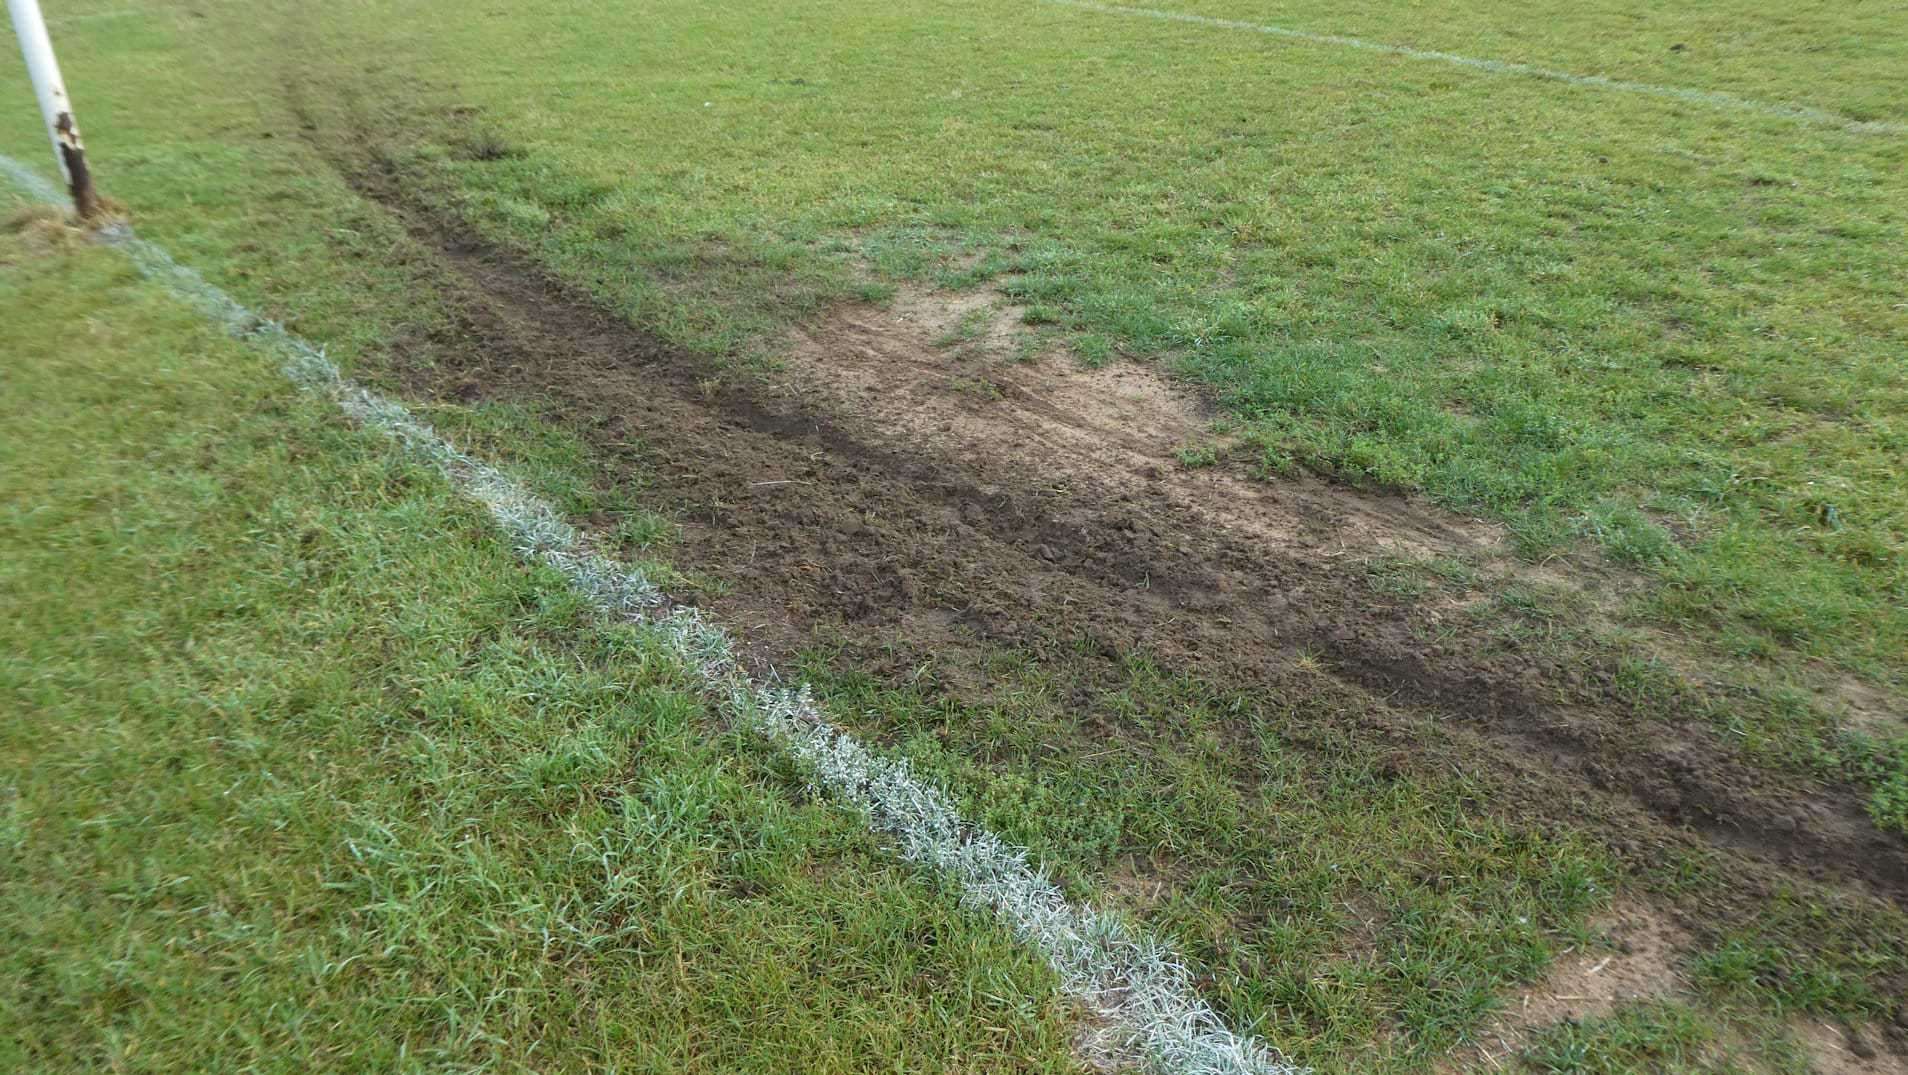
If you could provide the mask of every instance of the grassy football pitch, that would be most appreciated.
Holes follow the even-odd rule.
[[[1172,947],[1226,1024],[1319,1071],[1897,1071],[1908,1048],[1908,11],[1891,4],[1343,4],[1176,0],[1169,8],[1062,0],[433,4],[90,0],[47,9],[103,189],[140,233],[551,502],[594,541],[731,629],[755,667],[809,683],[837,723],[947,792],[967,818],[1027,850],[1067,894]],[[27,1070],[1081,1071],[1097,1019],[1005,922],[978,914],[720,710],[650,634],[603,620],[415,458],[353,426],[23,191],[0,185],[0,605],[0,1065]],[[22,65],[0,56],[0,154],[50,171]]]

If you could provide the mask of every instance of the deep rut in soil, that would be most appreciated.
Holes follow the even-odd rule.
[[[331,142],[307,119],[309,140],[362,195],[389,208],[408,230],[454,306],[452,325],[419,342],[435,361],[395,366],[415,391],[449,397],[533,401],[588,440],[614,472],[645,485],[654,508],[674,512],[684,529],[677,566],[724,581],[713,610],[742,630],[762,658],[782,658],[822,638],[879,637],[884,652],[979,668],[997,647],[1078,655],[1084,638],[1109,666],[1135,650],[1219,684],[1269,692],[1321,691],[1338,697],[1319,712],[1351,713],[1392,740],[1405,728],[1461,735],[1472,766],[1515,774],[1509,811],[1604,830],[1618,847],[1676,845],[1694,832],[1714,847],[1745,856],[1753,874],[1791,867],[1816,880],[1850,882],[1898,905],[1908,894],[1908,845],[1872,827],[1858,797],[1744,763],[1696,716],[1639,712],[1619,695],[1614,656],[1592,650],[1524,652],[1476,632],[1453,632],[1432,612],[1377,592],[1343,548],[1389,526],[1405,547],[1480,546],[1475,526],[1317,484],[1248,492],[1246,509],[1154,479],[1155,467],[1069,467],[1043,443],[1030,455],[960,440],[966,419],[1002,401],[983,394],[927,415],[884,413],[884,386],[865,382],[871,368],[909,356],[884,351],[878,317],[851,318],[853,339],[807,331],[786,377],[712,379],[709,364],[646,335],[513,255],[479,243],[457,219],[398,182],[368,137]],[[996,379],[990,385],[1025,414],[1052,410],[1043,389]],[[1574,812],[1585,796],[1604,804],[1602,822]],[[1294,674],[1294,666],[1322,661],[1333,678]]]

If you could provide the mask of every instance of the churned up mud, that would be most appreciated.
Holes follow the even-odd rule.
[[[1314,699],[1405,760],[1490,774],[1500,790],[1494,809],[1601,835],[1618,854],[1643,864],[1667,848],[1702,846],[1728,862],[1745,904],[1799,884],[1849,900],[1900,904],[1908,892],[1908,844],[1873,828],[1853,790],[1819,787],[1746,761],[1705,722],[1685,713],[1641,711],[1619,690],[1615,657],[1588,647],[1519,648],[1446,614],[1450,610],[1376,589],[1365,566],[1374,555],[1463,559],[1493,578],[1516,580],[1540,569],[1515,562],[1497,528],[1400,497],[1355,492],[1320,480],[1260,476],[1184,454],[1222,441],[1202,400],[1144,367],[1122,362],[1095,369],[1024,339],[1015,311],[995,295],[902,291],[891,304],[839,306],[799,329],[769,374],[713,377],[708,366],[606,313],[512,254],[488,247],[369,158],[332,148],[331,158],[362,193],[393,211],[452,304],[452,319],[394,350],[393,371],[420,395],[527,402],[580,433],[612,472],[644,485],[646,503],[681,523],[675,566],[724,585],[701,598],[767,661],[784,659],[822,640],[869,639],[853,657],[876,676],[930,659],[951,670],[948,689],[984,696],[986,655],[1007,648],[1112,668],[1129,652],[1225,686]],[[1607,1006],[1667,973],[1653,947],[1681,947],[1681,931],[1720,928],[1736,911],[1722,906],[1699,922],[1663,924],[1632,953],[1586,953],[1529,1002],[1543,1019]]]

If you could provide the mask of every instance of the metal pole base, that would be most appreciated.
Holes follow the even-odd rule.
[[[58,147],[65,172],[69,180],[69,188],[77,214],[83,220],[92,220],[100,214],[100,204],[76,125],[70,113],[63,113],[57,119],[55,129]]]

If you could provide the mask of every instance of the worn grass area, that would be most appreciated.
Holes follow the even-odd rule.
[[[1230,1014],[1324,1071],[1420,1071],[1472,1040],[1549,972],[1559,952],[1611,945],[1597,924],[1615,901],[1686,907],[1710,928],[1649,986],[1659,1000],[1605,1026],[1541,1028],[1523,1057],[1535,1070],[1650,1070],[1648,1049],[1683,1048],[1717,1070],[1791,1070],[1795,1047],[1786,1020],[1800,1012],[1861,1022],[1895,1019],[1894,976],[1908,968],[1908,921],[1894,910],[1796,889],[1744,904],[1732,875],[1696,848],[1665,848],[1646,869],[1621,863],[1593,827],[1594,806],[1531,802],[1430,727],[1374,741],[1347,699],[1324,679],[1251,695],[1216,690],[1133,657],[1117,679],[1078,676],[1066,653],[1007,654],[980,670],[925,663],[900,688],[851,666],[879,661],[878,646],[815,652],[804,668],[848,720],[861,713],[867,734],[886,736],[921,769],[939,774],[979,818],[1048,862],[1081,893],[1098,893],[1176,939],[1211,975],[1213,994]],[[1625,1034],[1640,1041],[1632,1061],[1565,1064],[1570,1040],[1594,1043]],[[985,704],[961,704],[947,685],[980,674],[987,683]],[[1555,819],[1581,810],[1586,832]]]
[[[1633,623],[1668,629],[1677,654],[1757,693],[1722,718],[1780,763],[1868,785],[1878,822],[1908,832],[1908,731],[1897,718],[1908,659],[1908,506],[1900,461],[1908,450],[1908,384],[1898,359],[1908,337],[1894,251],[1908,241],[1908,140],[1750,113],[1052,4],[934,8],[819,0],[793,5],[536,6],[411,33],[434,16],[396,4],[287,15],[259,50],[292,58],[293,99],[332,136],[351,128],[492,239],[526,251],[640,323],[714,356],[773,358],[784,327],[833,300],[876,297],[902,279],[1001,290],[1039,331],[1091,361],[1157,361],[1208,387],[1231,418],[1227,459],[1197,445],[1189,459],[1273,474],[1302,468],[1361,485],[1420,490],[1455,509],[1503,519],[1528,558],[1590,548],[1650,580],[1618,610]],[[1864,8],[1820,9],[1801,21],[1730,4],[1662,14],[1614,2],[1540,12],[1497,5],[1384,14],[1214,3],[1185,10],[1823,108],[1854,120],[1898,120],[1908,99],[1896,69],[1908,32]]]
[[[918,8],[817,0],[793,5],[531,5],[445,24],[427,7],[372,3],[339,9],[156,5],[127,16],[72,24],[69,67],[120,74],[82,81],[114,182],[149,226],[229,285],[251,289],[345,353],[382,340],[405,291],[388,239],[295,140],[306,117],[333,133],[350,125],[490,236],[526,251],[668,338],[724,356],[773,354],[782,328],[834,299],[878,296],[898,279],[998,288],[1026,307],[1028,320],[1096,361],[1124,354],[1166,364],[1207,385],[1239,423],[1228,466],[1324,471],[1351,482],[1424,490],[1453,507],[1506,519],[1529,557],[1590,545],[1653,579],[1623,610],[1778,690],[1815,694],[1831,713],[1874,690],[1898,703],[1908,659],[1908,505],[1899,476],[1908,388],[1897,357],[1908,337],[1893,251],[1908,238],[1908,139],[1060,5]],[[1188,10],[1817,106],[1857,119],[1899,117],[1908,98],[1892,63],[1908,34],[1862,8],[1819,9],[1804,21],[1729,5],[1665,14],[1610,1],[1544,14],[1474,3],[1461,12],[1346,13],[1214,3]],[[1908,732],[1882,720],[1854,747],[1811,734],[1781,748],[1803,764],[1826,753],[1876,786],[1876,816],[1908,829]],[[0,116],[3,145],[37,152],[30,113]],[[365,285],[347,297],[325,284],[342,256]]]
[[[1589,543],[1651,578],[1628,614],[1792,683],[1778,706],[1725,698],[1717,723],[1799,766],[1872,782],[1878,819],[1908,829],[1908,743],[1885,721],[1851,739],[1807,709],[1824,677],[1854,676],[1898,698],[1908,652],[1900,271],[1908,141],[1043,4],[531,4],[474,13],[377,1],[329,9],[199,0],[54,25],[105,180],[151,238],[360,369],[401,368],[438,315],[390,218],[357,200],[300,135],[301,112],[335,136],[350,123],[489,237],[526,251],[641,323],[720,359],[763,358],[793,318],[909,280],[999,288],[1090,361],[1154,360],[1208,385],[1238,421],[1243,448],[1187,461],[1414,488],[1509,522],[1533,558]],[[433,484],[305,408],[98,253],[30,257],[11,239],[0,274],[4,406],[4,573],[6,726],[0,794],[3,1066],[610,1067],[670,1070],[1065,1070],[1068,1027],[1026,959],[882,862],[850,820],[777,798],[792,783],[707,720],[637,639],[596,629]],[[1111,899],[1187,946],[1228,1016],[1328,1070],[1425,1070],[1593,929],[1615,890],[1699,906],[1729,887],[1692,860],[1629,876],[1590,835],[1508,820],[1480,774],[1392,764],[1315,709],[1223,694],[1134,661],[1122,683],[1072,683],[1042,659],[994,667],[996,703],[961,707],[820,657],[809,666],[847,716],[951,785],[972,813],[1050,859],[1076,893]],[[1743,5],[1334,10],[1212,2],[1183,9],[1809,104],[1860,119],[1901,118],[1900,26],[1862,6],[1789,19]],[[1744,917],[1678,967],[1695,995],[1533,1036],[1524,1060],[1538,1071],[1731,1070],[1737,1043],[1765,1070],[1797,1070],[1787,1015],[1888,1019],[1905,958],[1898,914],[1849,915],[1798,892]],[[667,558],[668,528],[527,412],[444,408],[432,417],[640,555]],[[1481,608],[1506,633],[1576,629],[1547,596],[1512,592]],[[36,160],[45,143],[28,108],[0,111],[0,150]],[[1073,721],[1076,696],[1142,733],[1107,743]],[[1377,566],[1386,585],[1437,587],[1464,565]],[[72,310],[82,345],[57,351],[27,310]]]
[[[275,371],[141,284],[111,252],[33,253],[11,231],[0,238],[1,468],[8,476],[0,511],[0,698],[11,719],[0,723],[0,1066],[10,1070],[519,1070],[586,1067],[630,1071],[1072,1071],[1069,1018],[1034,961],[882,857],[856,819],[790,795],[800,784],[712,725],[682,674],[634,633],[591,624],[558,578],[525,568],[444,487],[277,383]],[[562,447],[518,442],[552,472],[566,466]],[[59,321],[14,314],[59,309]]]
[[[1486,808],[1484,788],[1426,766],[1388,772],[1353,735],[1316,737],[1327,707],[1221,695],[1137,661],[1121,682],[1086,686],[1052,670],[1066,662],[1006,658],[987,670],[996,704],[974,709],[952,702],[937,686],[948,669],[918,669],[915,690],[892,690],[867,675],[833,674],[820,656],[808,669],[845,713],[865,712],[921,768],[943,774],[990,826],[1029,846],[1081,891],[1102,893],[1170,933],[1214,971],[1214,994],[1237,1016],[1306,1061],[1346,1070],[1390,1069],[1448,1051],[1501,1004],[1505,990],[1538,977],[1558,947],[1584,937],[1586,917],[1607,903],[1618,871],[1600,850],[1572,837],[1506,821]],[[1312,729],[1299,744],[1283,734],[1297,725]]]
[[[865,278],[992,282],[1089,354],[1124,352],[1169,364],[1206,383],[1246,425],[1245,466],[1318,469],[1356,482],[1426,490],[1450,506],[1505,518],[1533,557],[1585,540],[1658,578],[1636,610],[1711,638],[1723,652],[1756,659],[1810,658],[1885,681],[1899,680],[1908,646],[1903,557],[1908,511],[1898,479],[1908,393],[1897,358],[1908,334],[1894,267],[1908,217],[1907,142],[1685,104],[1053,5],[920,6],[819,0],[770,8],[744,3],[528,7],[421,34],[428,13],[379,3],[304,21],[300,47],[356,70],[368,55],[406,78],[360,101],[366,129],[424,136],[398,155],[478,222],[678,339],[722,353],[746,347]],[[1861,8],[1817,8],[1805,24],[1742,6],[1643,20],[1618,3],[1570,7],[1545,31],[1474,35],[1476,26],[1547,23],[1552,12],[1483,3],[1448,21],[1442,9],[1390,13],[1368,33],[1409,43],[1458,44],[1573,70],[1747,90],[1863,116],[1900,116],[1908,99],[1893,68],[1908,31]],[[1331,30],[1325,11],[1280,10],[1276,20]],[[1232,2],[1211,11],[1251,19],[1256,5]],[[469,56],[499,58],[472,74]]]
[[[277,384],[270,369],[133,280],[126,265],[31,216],[0,247],[0,307],[68,310],[77,338],[35,317],[10,318],[0,341],[22,360],[0,395],[10,487],[0,525],[0,589],[12,609],[0,686],[22,719],[0,739],[7,867],[0,875],[0,1011],[13,1067],[153,1070],[263,1064],[515,1069],[582,1062],[631,1070],[1071,1070],[1069,1017],[1028,958],[884,861],[851,819],[800,801],[799,782],[711,724],[682,679],[637,636],[592,624],[555,579],[521,567],[444,488]],[[1186,947],[1229,1016],[1325,1071],[1420,1070],[1459,1047],[1563,949],[1596,942],[1591,920],[1630,879],[1591,841],[1505,820],[1489,785],[1334,734],[1316,699],[1285,704],[1219,693],[1139,662],[1084,697],[1059,654],[989,667],[996,706],[953,706],[924,669],[913,690],[834,670],[821,655],[808,667],[837,708],[954,788],[973,816],[1033,848],[1081,898],[1110,901]],[[1538,1070],[1610,1070],[1608,1056],[1665,1057],[1686,1044],[1756,1037],[1787,1057],[1782,1013],[1887,1014],[1864,980],[1901,956],[1769,918],[1757,945],[1727,946],[1693,971],[1709,1005],[1547,1033],[1527,1053]],[[468,445],[509,447],[529,480],[575,515],[604,517],[629,550],[667,550],[668,527],[597,483],[576,445],[515,411],[440,408],[435,418]],[[1111,742],[1075,721],[1082,708],[1133,730]],[[1896,934],[1900,922],[1849,920],[1847,928]]]

